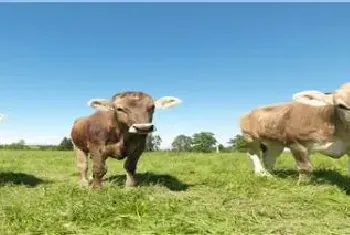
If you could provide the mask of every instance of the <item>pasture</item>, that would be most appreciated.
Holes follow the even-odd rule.
[[[72,152],[8,151],[0,151],[0,234],[134,234],[306,234],[350,234],[350,195],[350,180],[346,175],[346,156],[338,161],[319,155],[313,157],[312,162],[315,168],[321,169],[314,172],[309,182],[297,187],[297,174],[294,161],[287,152],[277,161],[274,179],[258,178],[252,174],[251,162],[245,154],[232,153],[228,154],[164,153],[146,153],[141,157],[138,167],[140,187],[132,189],[124,189],[125,171],[122,167],[123,161],[108,159],[108,169],[103,188],[98,190],[80,188],[77,184],[77,176]]]

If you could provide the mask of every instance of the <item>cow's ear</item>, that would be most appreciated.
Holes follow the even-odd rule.
[[[92,99],[88,101],[88,106],[89,106],[100,111],[107,111],[114,110],[112,102],[108,101],[110,100],[102,99]]]
[[[320,91],[310,90],[308,91],[304,91],[294,94],[293,95],[292,99],[297,102],[314,106],[323,106],[333,104],[332,93],[327,93],[327,94]]]
[[[156,110],[157,109],[166,109],[174,106],[181,103],[182,101],[179,99],[175,97],[171,96],[165,96],[159,99],[154,102]]]

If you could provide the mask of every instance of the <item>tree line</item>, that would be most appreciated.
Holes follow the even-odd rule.
[[[26,144],[24,140],[20,140],[20,141],[9,144],[0,144],[0,149],[7,150],[29,150],[48,151],[69,151],[73,150],[73,144],[71,140],[71,139],[72,138],[64,137],[61,142],[57,145],[30,145]]]
[[[159,135],[151,134],[148,135],[147,138],[145,150],[147,152],[168,151],[177,152],[197,152],[208,153],[217,151],[222,152],[246,152],[246,142],[242,135],[237,135],[229,139],[226,146],[219,144],[215,137],[214,133],[210,132],[199,132],[201,133],[196,133],[191,136],[187,136],[183,134],[181,134],[175,137],[171,145],[171,148],[164,150],[160,148],[162,141],[161,137]],[[71,138],[64,137],[61,142],[57,145],[27,145],[23,139],[18,142],[7,144],[0,144],[0,149],[9,150],[27,150],[50,151],[73,151],[73,144]]]

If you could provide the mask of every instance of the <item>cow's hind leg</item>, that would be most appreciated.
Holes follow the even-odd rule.
[[[254,173],[259,176],[271,176],[269,173],[263,166],[260,159],[260,153],[261,149],[260,142],[252,139],[250,136],[245,136],[245,138],[247,142],[247,153],[253,164],[254,168]]]
[[[87,173],[88,175],[88,157],[87,153],[83,151],[78,148],[75,148],[76,159],[76,163],[78,171],[80,175],[79,185],[86,187],[89,183]]]
[[[347,156],[347,173],[349,177],[350,175],[350,153],[348,153]]]
[[[266,146],[267,145],[262,144],[261,148],[262,150],[264,164],[268,171],[271,173],[275,166],[278,156],[280,156],[283,151],[284,147],[284,146],[277,143],[270,143]]]

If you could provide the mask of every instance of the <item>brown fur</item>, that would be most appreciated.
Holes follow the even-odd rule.
[[[72,140],[75,146],[76,152],[78,169],[81,175],[82,184],[87,185],[87,157],[89,153],[92,160],[93,158],[93,167],[94,187],[100,187],[102,178],[106,174],[107,170],[105,163],[107,158],[111,157],[119,159],[127,158],[125,166],[127,173],[127,186],[135,186],[137,183],[135,176],[136,168],[138,160],[144,150],[147,135],[132,134],[128,132],[129,126],[136,123],[148,123],[152,122],[153,111],[154,107],[152,98],[147,94],[140,92],[126,92],[117,94],[112,97],[112,104],[119,107],[121,105],[127,114],[115,110],[107,111],[98,111],[88,116],[79,118],[74,122],[71,133]]]
[[[270,171],[275,162],[275,158],[279,156],[283,150],[283,147],[289,147],[293,156],[297,163],[299,171],[299,182],[303,174],[311,172],[312,168],[309,157],[313,150],[320,151],[328,156],[337,158],[350,153],[350,145],[348,144],[350,140],[350,83],[345,83],[339,89],[330,93],[326,93],[310,91],[301,92],[295,97],[296,101],[275,105],[271,105],[256,109],[242,116],[240,120],[240,126],[243,134],[247,142],[248,152],[254,160],[254,155],[260,156],[261,145],[265,146],[263,153],[263,158],[269,158]],[[257,165],[256,173],[265,172]],[[318,102],[317,106],[314,101]]]
[[[244,115],[240,121],[240,127],[245,135],[249,135],[254,139],[264,139],[272,141],[276,141],[288,145],[295,142],[322,142],[331,140],[335,133],[335,115],[333,106],[319,106],[321,107],[307,105],[295,102],[286,103],[275,105],[271,105],[256,109]]]
[[[324,106],[313,106],[295,102],[291,102],[275,105],[271,105],[256,109],[242,116],[240,123],[240,127],[247,142],[248,152],[251,155],[255,155],[260,156],[261,145],[267,147],[263,152],[263,162],[270,172],[276,162],[276,158],[282,153],[284,147],[289,147],[293,156],[296,160],[299,171],[299,184],[304,174],[311,172],[312,168],[309,157],[310,155],[309,145],[313,143],[322,143],[332,141],[337,134],[337,124],[340,124],[337,120],[334,106],[330,105]]]

